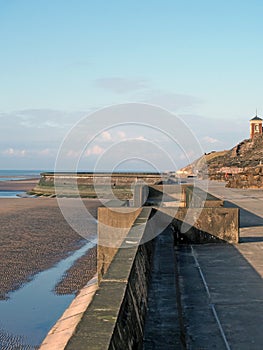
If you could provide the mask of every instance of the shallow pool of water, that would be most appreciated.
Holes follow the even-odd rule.
[[[73,295],[67,295],[59,296],[54,294],[53,290],[56,284],[67,270],[72,266],[74,262],[94,246],[94,243],[90,242],[67,258],[58,263],[56,266],[40,273],[31,281],[18,290],[9,294],[10,299],[4,301],[0,301],[0,348],[5,349],[5,342],[17,342],[15,349],[32,349],[40,344],[45,337],[49,330],[69,305],[75,296]]]
[[[0,198],[19,198],[19,196],[17,195],[22,195],[20,194],[24,193],[24,191],[0,191]]]

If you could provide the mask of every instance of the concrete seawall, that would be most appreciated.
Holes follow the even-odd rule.
[[[38,195],[53,196],[63,196],[74,197],[78,196],[91,198],[104,197],[111,199],[117,199],[125,200],[133,198],[133,188],[137,182],[141,182],[152,185],[161,181],[163,176],[162,174],[156,173],[62,173],[58,172],[56,173],[42,173],[39,183],[35,187],[32,192]]]
[[[179,348],[184,349],[184,332],[182,324],[182,310],[180,310],[180,296],[178,271],[176,271],[176,258],[174,252],[174,244],[213,243],[225,242],[232,243],[237,243],[239,239],[239,208],[223,208],[224,201],[212,195],[204,195],[203,190],[190,191],[185,194],[180,192],[176,187],[166,187],[166,196],[182,200],[177,207],[148,206],[137,208],[100,208],[98,216],[98,267],[99,285],[92,300],[81,318],[65,348],[69,350],[76,350],[137,349],[151,349],[151,342],[158,345],[158,333],[163,341],[174,340],[171,350],[177,343]],[[152,200],[157,201],[153,197],[157,194],[158,198],[161,189],[157,187],[152,191],[138,191],[139,200],[146,198],[145,193],[149,193]],[[151,319],[145,328],[145,322],[149,308],[156,319],[156,322]],[[175,297],[170,298],[166,291],[173,285]],[[162,298],[169,298],[169,308],[162,302]],[[188,218],[194,218],[194,223],[188,222]],[[182,223],[186,228],[188,224],[188,230],[182,230]],[[161,309],[163,317],[157,314]],[[158,282],[158,273],[162,274]],[[168,333],[172,328],[176,332]],[[162,308],[156,313],[155,308]],[[158,266],[162,262],[165,266]]]
[[[195,216],[198,208],[184,208],[145,207],[141,208],[118,208],[116,212],[110,208],[99,208],[99,227],[98,268],[100,284],[93,300],[81,320],[73,336],[65,349],[70,350],[94,349],[143,349],[143,342],[145,329],[144,325],[149,302],[149,282],[152,278],[152,269],[155,246],[161,244],[162,240],[155,239],[166,227],[170,227],[170,232],[174,232],[174,237],[165,248],[173,252],[173,247],[181,227],[181,222],[185,222],[186,211],[190,210],[190,216]],[[222,201],[218,200],[218,205],[215,205],[216,197],[210,197],[213,202],[213,208],[204,208],[198,213],[199,217],[195,226],[189,228],[185,235],[193,243],[222,242],[230,241],[238,242],[239,228],[238,209],[220,207]],[[174,305],[172,312],[176,320],[182,318],[178,313],[178,305]],[[179,344],[182,331],[178,324],[176,333]],[[153,223],[151,218],[157,214],[157,220]],[[146,242],[138,245],[142,238]]]
[[[106,273],[102,276],[99,287],[93,300],[88,310],[84,315],[77,328],[74,335],[69,342],[66,348],[68,350],[97,349],[138,349],[142,346],[144,323],[147,304],[148,283],[150,275],[153,245],[152,241],[146,243],[138,246],[131,243],[131,247],[127,248],[128,242],[140,242],[145,232],[152,227],[147,227],[147,223],[152,208],[143,208],[141,212],[136,219],[124,241],[125,249],[120,248],[115,255]]]

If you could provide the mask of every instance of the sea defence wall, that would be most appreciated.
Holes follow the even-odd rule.
[[[32,192],[38,195],[59,196],[80,196],[93,198],[94,197],[109,197],[109,192],[112,192],[112,199],[114,196],[120,199],[131,199],[133,196],[133,189],[137,182],[141,182],[146,184],[151,185],[161,182],[166,175],[158,173],[98,173],[91,173],[87,172],[79,173],[45,172],[47,173],[41,173],[41,177],[39,182]]]
[[[148,296],[148,286],[151,275],[156,237],[166,226],[170,225],[174,232],[174,244],[187,243],[201,243],[222,242],[237,243],[239,238],[239,211],[235,208],[224,208],[222,201],[213,196],[206,196],[206,202],[211,201],[211,208],[208,203],[204,206],[202,190],[194,192],[190,189],[186,194],[186,186],[180,196],[185,199],[183,207],[145,206],[141,208],[99,208],[99,226],[98,263],[99,287],[90,305],[84,314],[73,336],[66,346],[67,350],[101,349],[142,349],[145,317],[147,308]],[[201,198],[192,200],[195,194]],[[203,207],[198,207],[201,203]]]
[[[74,335],[70,340],[66,347],[67,350],[106,349],[140,349],[142,345],[144,324],[147,302],[148,283],[151,269],[153,246],[153,240],[138,245],[146,231],[151,229],[149,219],[152,208],[143,208],[134,221],[122,244],[117,251],[114,247],[107,250],[108,256],[104,253],[100,254],[100,247],[98,248],[99,252],[99,258],[104,260],[98,264],[101,268],[105,260],[112,263],[108,266],[107,271],[100,271],[101,276],[100,280],[100,284],[92,303],[85,313],[76,330]],[[102,209],[100,215],[108,213],[111,217],[111,212]],[[110,243],[113,247],[114,238]],[[119,244],[119,236],[116,243]]]
[[[115,211],[114,208],[99,208],[98,213],[98,239],[97,262],[98,280],[100,281],[102,277],[107,271],[114,257],[120,248],[128,234],[134,222],[140,214],[142,209],[140,208],[118,208]]]

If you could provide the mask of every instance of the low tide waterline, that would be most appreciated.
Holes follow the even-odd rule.
[[[20,198],[19,195],[23,195],[21,194],[25,192],[21,191],[0,191],[0,198]]]
[[[17,342],[12,349],[35,349],[39,346],[49,330],[69,305],[74,298],[74,295],[67,295],[59,296],[54,294],[53,290],[56,284],[67,270],[73,265],[73,263],[96,244],[92,242],[88,242],[81,248],[65,259],[60,262],[54,267],[40,273],[31,281],[18,290],[9,294],[9,299],[5,301],[0,301],[0,349],[9,349],[5,343]]]
[[[40,176],[41,170],[0,170],[0,181],[5,181],[20,180],[24,180],[34,178],[39,178]]]

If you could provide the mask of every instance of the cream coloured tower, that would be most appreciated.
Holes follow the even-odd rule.
[[[262,134],[262,119],[260,118],[256,115],[255,117],[250,120],[250,139],[252,139],[257,135]]]

